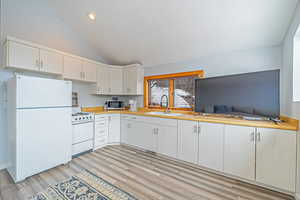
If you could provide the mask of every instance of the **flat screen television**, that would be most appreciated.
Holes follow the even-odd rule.
[[[199,79],[196,80],[195,87],[195,111],[203,113],[218,113],[234,115],[257,117],[261,116],[271,118],[279,118],[280,112],[280,70],[272,70],[270,71],[266,71],[242,74],[218,77]]]

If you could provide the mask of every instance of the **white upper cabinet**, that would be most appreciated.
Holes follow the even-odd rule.
[[[251,127],[225,125],[224,151],[224,172],[237,176],[250,180],[255,180],[255,128]]]
[[[110,81],[109,94],[118,95],[123,94],[123,86],[122,88],[123,80],[123,74],[122,69],[118,68],[109,68],[109,75]]]
[[[74,57],[66,56],[64,56],[64,72],[63,74],[64,78],[74,80],[83,80],[84,77],[83,76],[82,70],[83,66],[83,61]]]
[[[143,82],[144,72],[143,68],[138,65],[136,66],[134,66],[126,68],[123,69],[123,89],[125,94],[132,95],[143,95]]]
[[[97,87],[96,94],[111,95],[122,95],[123,93],[123,73],[121,68],[112,67],[103,65],[104,66],[99,66],[97,69]]]
[[[63,72],[63,55],[53,51],[48,50],[40,49],[40,69],[41,71],[56,74],[62,74]]]
[[[257,128],[257,139],[256,172],[256,181],[279,188],[281,188],[295,193],[296,164],[296,132],[273,129],[269,129]]]
[[[109,94],[110,82],[110,73],[108,68],[103,66],[99,66],[97,69],[97,89],[96,93],[99,94]]]
[[[6,67],[11,67],[20,69],[38,71],[40,70],[40,66],[39,49],[35,47],[33,47],[16,42],[11,41],[7,41],[7,46],[6,59]]]
[[[53,49],[32,43],[30,42],[24,41],[10,37],[8,37],[5,45],[6,49],[5,53],[6,61],[6,65],[5,67],[18,69],[23,70],[27,70],[39,72],[59,75],[63,75],[64,78],[72,80],[76,80],[95,83],[97,82],[97,69],[98,65],[97,62],[90,61],[87,59],[75,56]]]
[[[83,65],[82,73],[83,75],[83,79],[88,82],[97,82],[97,69],[99,65],[89,62],[84,62]]]
[[[179,135],[178,148],[178,158],[182,160],[196,164],[198,163],[198,143],[199,139],[198,130],[198,122],[192,121],[178,120],[178,131]]]
[[[224,124],[220,124],[206,123],[200,122],[199,125],[199,147],[198,164],[205,167],[213,169],[219,171],[223,171],[223,154],[224,128]]]

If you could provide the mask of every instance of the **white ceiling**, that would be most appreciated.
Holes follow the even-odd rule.
[[[194,59],[207,55],[217,54],[232,51],[256,48],[277,45],[281,43],[289,25],[298,0],[146,0],[49,0],[61,18],[99,50],[99,55],[115,64],[126,64],[138,61],[147,66],[151,66]],[[96,21],[92,22],[87,17],[88,12],[95,12],[97,16]]]

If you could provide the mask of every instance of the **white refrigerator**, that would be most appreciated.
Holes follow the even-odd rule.
[[[8,170],[15,182],[21,181],[28,177],[59,165],[67,163],[71,160],[72,137],[72,125],[71,121],[72,111],[72,81],[67,81],[25,76],[17,75],[8,81],[7,86],[7,97],[8,103],[7,107],[8,121],[9,155],[9,161]]]

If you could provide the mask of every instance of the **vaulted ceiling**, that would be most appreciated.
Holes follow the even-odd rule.
[[[279,45],[282,41],[292,18],[298,0],[184,0],[79,0],[49,0],[57,12],[57,15],[99,50],[99,55],[114,64],[125,64],[138,61],[147,66],[152,66],[195,59],[203,56],[228,52],[232,51]],[[96,21],[88,20],[87,14],[93,11],[96,15]]]

